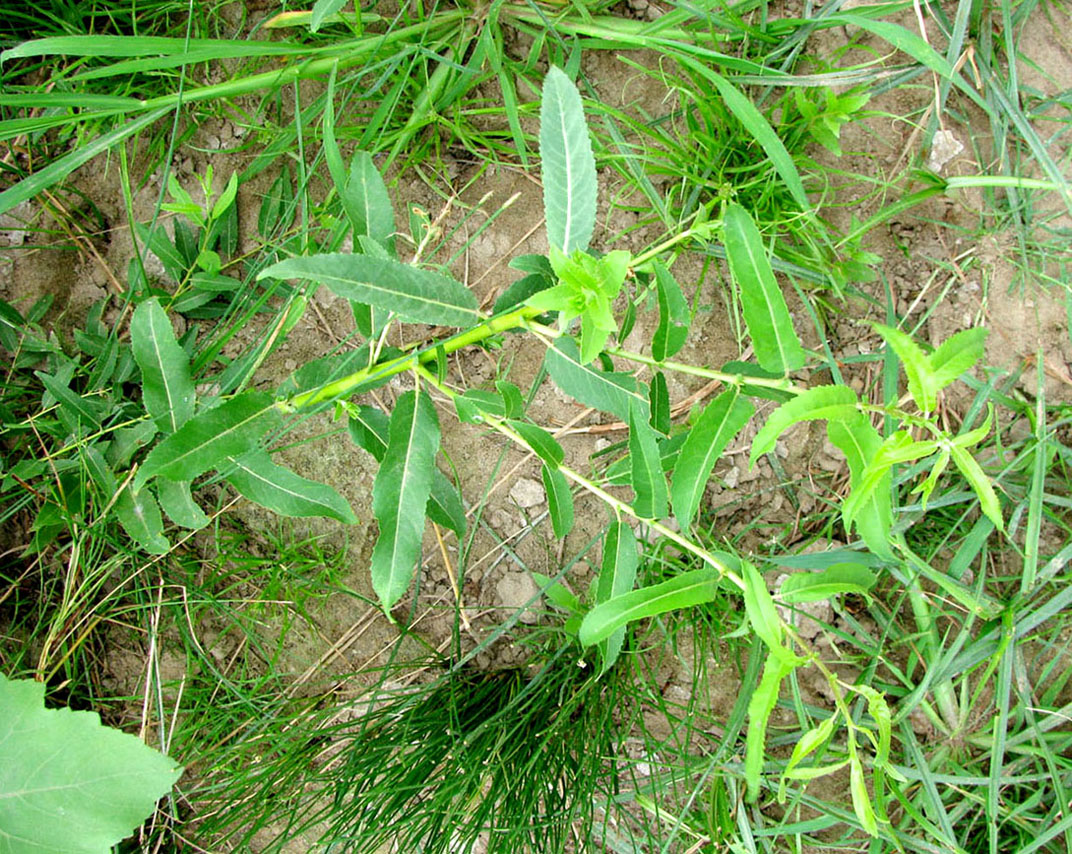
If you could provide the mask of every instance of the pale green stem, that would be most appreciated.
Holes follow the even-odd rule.
[[[787,378],[772,378],[754,377],[720,371],[671,360],[659,361],[650,356],[625,350],[619,347],[610,347],[605,351],[610,355],[658,368],[722,381],[728,385],[739,385],[744,384],[768,388],[800,395],[806,390],[794,384]]]

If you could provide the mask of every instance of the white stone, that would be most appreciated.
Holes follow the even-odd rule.
[[[520,508],[527,509],[541,505],[545,499],[544,490],[542,484],[530,478],[519,478],[510,489],[510,497]]]

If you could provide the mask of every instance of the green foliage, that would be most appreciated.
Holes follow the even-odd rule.
[[[158,800],[169,792],[184,770],[133,736],[102,726],[97,713],[44,707],[45,686],[31,680],[9,680],[0,673],[0,706],[5,710],[0,725],[0,848],[6,854],[105,854],[131,833],[152,813]]]

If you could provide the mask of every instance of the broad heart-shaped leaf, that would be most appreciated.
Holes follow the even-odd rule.
[[[191,483],[187,481],[176,481],[160,478],[154,484],[160,506],[174,524],[197,531],[209,524],[209,519],[202,509],[193,499],[191,492]]]
[[[286,468],[276,465],[266,451],[257,449],[238,457],[229,458],[235,469],[226,474],[225,479],[244,497],[283,516],[292,517],[307,517],[322,516],[335,519],[345,524],[355,524],[357,520],[348,502],[331,486],[304,478]]]
[[[114,506],[117,518],[126,533],[142,548],[150,554],[166,554],[170,549],[170,543],[163,533],[163,522],[158,504],[148,489],[143,489],[135,494],[128,485],[117,497]]]
[[[460,536],[466,531],[466,513],[457,489],[446,476],[436,467],[433,472],[432,488],[425,511],[429,519],[440,526],[451,529]],[[354,442],[372,455],[377,462],[382,461],[386,451],[389,432],[389,418],[385,413],[372,407],[358,406],[351,410],[347,426]]]
[[[147,412],[163,433],[174,433],[193,415],[196,396],[186,353],[178,344],[170,321],[155,297],[141,303],[132,315],[130,327],[132,353],[141,371],[144,403]]]
[[[633,510],[640,518],[663,519],[668,513],[668,490],[654,433],[639,403],[632,399],[629,420],[629,451],[631,463],[631,481],[634,492]]]
[[[689,310],[680,286],[666,267],[656,260],[654,264],[659,312],[659,322],[652,340],[652,357],[660,362],[675,355],[684,344],[688,334],[689,324]]]
[[[630,374],[602,371],[592,365],[582,364],[576,343],[569,337],[564,336],[557,339],[547,351],[544,364],[553,381],[564,392],[587,406],[613,413],[622,421],[628,422],[632,400],[640,400],[647,418],[647,397],[638,393],[636,380]]]
[[[540,152],[544,190],[545,217],[549,243],[567,254],[577,249],[586,249],[593,233],[596,218],[597,180],[594,158],[580,94],[562,69],[552,66],[545,77],[540,114]]]
[[[726,447],[749,420],[754,410],[752,404],[741,395],[738,388],[732,387],[724,392],[707,406],[686,438],[674,469],[671,490],[673,508],[679,525],[683,531],[688,529],[698,509],[704,490],[715,464]]]
[[[764,663],[763,675],[751,698],[748,708],[748,717],[749,721],[746,742],[745,776],[746,780],[747,799],[754,802],[758,796],[761,779],[766,729],[771,714],[777,702],[781,684],[785,677],[791,673],[795,666],[792,661],[778,655],[776,649],[771,649]]]
[[[827,432],[831,442],[845,454],[850,470],[850,484],[854,495],[856,491],[865,488],[864,481],[870,463],[883,443],[881,437],[865,415],[858,412],[839,420],[830,421],[827,426]],[[889,537],[893,519],[891,500],[891,476],[888,470],[869,490],[869,494],[861,496],[855,515],[844,521],[848,530],[854,522],[858,532],[872,553],[887,560],[893,558]]]
[[[628,525],[617,520],[610,525],[604,541],[601,568],[596,588],[596,604],[602,604],[632,591],[635,582],[639,561],[636,537]],[[618,658],[625,638],[626,629],[624,625],[616,629],[605,639],[599,642],[599,646],[602,662],[601,673],[605,673]]]
[[[783,582],[779,592],[783,602],[794,604],[821,601],[843,593],[867,594],[877,580],[873,571],[863,565],[849,562],[834,563],[820,572],[799,571],[792,574]]]
[[[802,421],[824,419],[831,421],[843,420],[857,414],[857,397],[850,387],[838,385],[826,385],[811,388],[775,409],[754,438],[750,456],[750,467],[762,455],[774,449],[777,439],[786,429]]]
[[[138,471],[134,483],[136,491],[152,477],[161,476],[173,480],[190,481],[225,462],[229,457],[243,454],[253,448],[261,437],[280,422],[281,417],[270,395],[259,392],[247,392],[195,416],[153,448]]]
[[[720,573],[714,569],[699,569],[682,573],[665,582],[618,596],[598,605],[587,614],[582,622],[579,633],[580,642],[585,646],[593,645],[611,636],[613,632],[633,621],[712,601],[717,596]]]
[[[895,353],[905,369],[909,392],[919,409],[925,413],[931,413],[936,408],[938,387],[930,361],[919,346],[906,334],[897,329],[880,324],[873,324],[875,329]]]
[[[391,416],[386,450],[373,487],[373,512],[381,529],[371,559],[372,585],[386,613],[404,596],[413,579],[421,550],[426,506],[431,490],[435,459],[440,443],[440,429],[434,406],[429,396],[418,389],[404,393],[399,399]]]
[[[964,373],[972,368],[983,357],[988,330],[982,327],[959,331],[945,341],[930,355],[929,360],[936,389],[940,390],[954,381]]]
[[[567,536],[573,526],[574,520],[574,514],[573,501],[568,482],[564,475],[558,469],[545,464],[540,471],[548,503],[555,538],[562,539]]]
[[[389,258],[341,253],[296,257],[279,262],[258,274],[258,280],[267,277],[282,279],[295,278],[308,279],[324,285],[340,297],[396,313],[411,321],[435,325],[468,326],[482,320],[475,297],[464,285],[446,276]]]
[[[782,374],[802,368],[805,360],[804,352],[796,335],[786,303],[776,280],[760,234],[746,210],[738,204],[729,204],[723,218],[723,234],[726,253],[731,273],[740,290],[744,318],[750,334],[757,360],[764,369]]]
[[[158,800],[168,793],[183,771],[174,762],[135,737],[103,726],[96,712],[44,708],[45,685],[31,680],[9,680],[0,674],[0,810],[0,852],[7,854],[106,854],[151,815]]]

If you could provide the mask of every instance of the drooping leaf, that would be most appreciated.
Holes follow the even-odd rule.
[[[615,414],[623,421],[629,421],[630,400],[639,399],[647,407],[646,396],[639,395],[636,381],[630,374],[604,371],[582,363],[576,343],[570,338],[564,336],[557,339],[547,351],[544,364],[553,381],[562,391],[586,405]]]
[[[833,732],[838,715],[836,712],[821,721],[818,725],[807,731],[798,739],[783,772],[783,776],[779,786],[778,803],[785,803],[785,785],[786,779],[799,779],[799,776],[794,776],[794,771],[802,760],[828,741]]]
[[[826,385],[811,388],[775,409],[754,438],[750,456],[750,467],[762,455],[774,449],[777,439],[786,429],[802,421],[825,419],[829,421],[837,421],[852,417],[857,411],[857,395],[848,386]]]
[[[176,340],[171,322],[155,297],[141,303],[132,315],[130,327],[132,353],[141,371],[144,404],[149,415],[164,433],[174,433],[193,415],[196,397],[187,355]]]
[[[671,487],[672,504],[679,525],[684,532],[689,528],[698,509],[704,490],[715,464],[726,447],[749,420],[754,410],[752,404],[734,387],[725,391],[707,406],[687,436],[674,468]]]
[[[746,782],[746,799],[753,803],[759,794],[763,763],[766,729],[771,714],[777,702],[782,681],[795,668],[792,663],[777,654],[775,649],[771,649],[764,662],[762,677],[751,698],[748,707],[748,728],[746,736],[745,776]]]
[[[324,285],[340,297],[396,313],[411,321],[437,325],[468,326],[481,320],[475,297],[464,285],[444,275],[387,258],[339,253],[329,253],[320,255],[296,257],[279,262],[258,274],[258,280],[268,277],[283,279],[293,278],[308,279]]]
[[[283,516],[292,517],[309,517],[322,516],[335,519],[345,524],[354,524],[358,521],[348,502],[331,486],[304,478],[284,467],[275,464],[267,451],[256,449],[240,456],[229,458],[234,467],[224,478],[244,497]]]
[[[252,449],[264,434],[279,424],[281,417],[270,395],[259,392],[247,392],[195,416],[153,448],[137,472],[134,483],[137,490],[152,477],[159,476],[173,480],[190,481],[225,462],[228,457],[241,455]]]
[[[688,334],[689,324],[689,309],[679,285],[666,267],[656,260],[654,264],[659,312],[659,322],[652,340],[652,357],[660,362],[675,355],[684,344]]]
[[[163,533],[163,523],[159,507],[154,497],[147,488],[135,494],[128,485],[117,497],[114,505],[116,516],[124,530],[140,547],[150,554],[166,554],[170,549],[170,543]]]
[[[746,562],[743,566],[743,580],[745,584],[744,597],[747,618],[755,634],[760,637],[773,653],[783,650],[783,628],[773,601],[763,577],[753,565]]]
[[[878,828],[874,810],[866,784],[865,773],[862,762],[854,746],[850,746],[849,756],[850,762],[850,792],[855,813],[865,831],[873,837],[878,837]]]
[[[44,708],[45,684],[30,680],[9,680],[0,673],[0,817],[0,850],[8,854],[107,854],[152,814],[158,800],[170,791],[183,772],[177,764],[132,735],[103,726],[97,712]]]
[[[572,496],[568,482],[563,474],[557,469],[545,464],[541,469],[541,475],[548,503],[553,530],[556,538],[562,539],[571,531],[574,521],[574,512]]]
[[[671,411],[668,387],[665,376],[660,370],[653,375],[649,390],[649,403],[651,414],[650,423],[652,428],[665,436],[669,435],[671,427]]]
[[[714,569],[701,569],[684,572],[665,582],[618,596],[596,606],[585,617],[580,627],[579,638],[583,646],[590,646],[610,637],[613,632],[633,621],[712,601],[717,596],[720,573]]]
[[[509,421],[509,425],[519,434],[531,450],[545,462],[556,468],[564,461],[564,452],[561,446],[550,433],[531,423],[519,421]]]
[[[174,524],[193,530],[198,530],[209,524],[209,519],[202,509],[193,499],[191,492],[191,483],[187,481],[175,481],[160,477],[154,485],[157,497],[161,508]]]
[[[939,390],[947,386],[973,367],[983,357],[988,330],[982,326],[958,332],[942,343],[929,357],[935,388]]]
[[[597,181],[594,158],[580,94],[567,75],[559,67],[551,66],[544,80],[540,114],[540,152],[544,190],[545,217],[549,243],[567,254],[577,249],[586,249],[593,233],[596,215]]]
[[[639,564],[639,556],[636,538],[631,528],[617,519],[610,525],[605,538],[600,572],[596,588],[596,604],[602,604],[632,591],[634,585]],[[598,643],[602,662],[601,673],[605,673],[617,660],[625,639],[626,627],[622,625],[616,629],[606,638]]]
[[[862,565],[849,562],[834,563],[824,570],[817,572],[801,571],[791,574],[782,584],[780,592],[783,601],[794,604],[821,601],[843,593],[867,594],[878,580],[872,570]]]
[[[662,519],[668,514],[668,490],[654,433],[638,403],[633,398],[628,422],[629,428],[629,449],[632,472],[631,482],[634,490],[633,509],[640,518]]]
[[[100,402],[81,396],[69,388],[67,380],[35,370],[35,375],[44,385],[52,399],[59,403],[60,415],[68,420],[64,422],[73,430],[78,424],[85,428],[99,428],[103,412]],[[51,406],[51,401],[44,395],[43,403]]]
[[[930,360],[910,336],[897,329],[880,324],[872,324],[876,330],[896,354],[906,372],[909,392],[919,409],[925,413],[931,413],[936,408],[938,388]]]
[[[949,449],[954,463],[968,482],[979,499],[981,510],[1000,532],[1004,530],[1000,502],[989,479],[973,456],[964,448],[954,444]]]
[[[426,507],[431,490],[435,458],[440,444],[440,430],[434,406],[427,394],[414,390],[402,394],[391,416],[387,446],[373,488],[373,512],[381,529],[371,559],[372,585],[386,613],[404,596],[413,579],[421,549]]]
[[[827,426],[829,440],[845,454],[850,472],[851,500],[857,501],[858,509],[844,521],[848,530],[854,524],[864,542],[873,554],[886,559],[892,559],[893,555],[890,545],[890,531],[893,520],[889,471],[871,486],[868,494],[857,497],[857,490],[863,491],[865,479],[869,464],[882,444],[882,439],[864,413],[856,413],[842,419],[830,421]]]
[[[786,303],[776,280],[760,234],[747,211],[738,204],[727,205],[723,220],[723,234],[727,258],[731,273],[740,290],[743,313],[752,341],[757,360],[764,369],[782,374],[802,368],[805,360],[804,352],[796,335]]]

